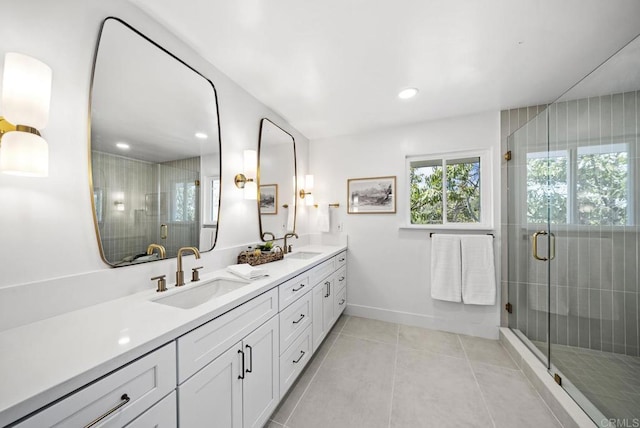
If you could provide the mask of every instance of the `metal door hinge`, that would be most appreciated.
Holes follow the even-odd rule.
[[[557,384],[561,386],[562,384],[562,380],[561,376],[556,373],[554,375],[554,379]]]
[[[510,303],[506,303],[505,308],[506,311],[511,314],[513,310],[512,304]]]
[[[510,161],[512,158],[512,153],[511,151],[507,151],[504,155],[504,159],[507,161]]]

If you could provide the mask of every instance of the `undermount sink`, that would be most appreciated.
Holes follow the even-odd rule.
[[[200,305],[214,298],[219,297],[238,289],[250,283],[239,279],[219,278],[200,284],[194,285],[190,283],[184,286],[183,290],[178,291],[171,295],[152,299],[153,302],[184,309],[190,309]]]
[[[300,259],[304,260],[312,258],[317,256],[321,254],[320,252],[306,252],[302,251],[304,252],[298,252],[292,253],[287,256],[290,259]]]

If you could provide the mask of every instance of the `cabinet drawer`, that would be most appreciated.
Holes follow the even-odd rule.
[[[282,399],[286,393],[303,369],[311,357],[312,351],[311,326],[308,326],[304,332],[300,336],[283,354],[280,358],[280,398]]]
[[[313,286],[322,280],[335,271],[334,257],[316,266],[309,271],[309,276],[310,284]]]
[[[182,383],[188,378],[224,352],[256,328],[278,313],[278,290],[274,289],[255,298],[186,334],[177,340],[178,352],[178,383]]]
[[[284,310],[289,305],[301,297],[310,290],[309,283],[309,277],[306,275],[299,275],[285,282],[278,287],[279,291],[279,307],[280,311]]]
[[[335,277],[335,283],[334,285],[336,294],[340,292],[347,284],[347,276],[346,267],[342,267],[336,272]]]
[[[17,426],[21,428],[32,427],[84,427],[116,407],[121,407],[100,422],[99,427],[122,427],[149,408],[175,388],[175,373],[176,355],[175,341],[129,364],[34,415]]]
[[[341,289],[343,290],[338,291],[335,296],[334,303],[334,318],[337,319],[344,310],[346,306],[347,292],[346,286]]]
[[[311,324],[312,306],[312,293],[306,293],[304,296],[280,313],[280,348],[282,354],[295,340],[304,329]]]
[[[173,392],[126,426],[126,428],[146,428],[150,427],[159,428],[172,428],[177,427],[177,395],[175,391]]]
[[[347,259],[346,251],[344,251],[335,256],[335,268],[338,269],[341,267],[346,265]]]

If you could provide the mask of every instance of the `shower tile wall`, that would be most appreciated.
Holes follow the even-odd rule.
[[[628,190],[630,209],[626,212],[630,217],[626,225],[614,225],[611,220],[597,221],[589,226],[556,222],[550,227],[556,236],[556,259],[551,263],[550,278],[551,307],[550,334],[551,343],[586,348],[635,356],[639,356],[639,297],[638,280],[640,192],[640,165],[638,136],[640,97],[637,91],[552,104],[536,124],[528,124],[514,144],[526,144],[524,152],[538,151],[546,141],[546,126],[548,113],[549,151],[554,152],[576,153],[578,147],[611,147],[615,144],[626,144],[628,149]],[[535,261],[531,256],[531,234],[542,225],[525,224],[521,219],[527,216],[521,212],[526,208],[526,162],[521,159],[522,165],[509,165],[517,172],[511,175],[509,203],[506,228],[512,236],[508,250],[510,287],[509,298],[514,305],[514,311],[509,320],[509,325],[520,330],[533,340],[546,341],[547,273],[543,262]],[[502,111],[502,135],[505,146],[507,136],[542,109],[533,108]],[[503,171],[503,188],[508,175],[505,167]],[[507,286],[507,277],[503,275],[503,288]]]
[[[164,245],[169,256],[175,256],[179,247],[197,245],[199,238],[199,206],[195,205],[195,218],[191,221],[177,221],[172,215],[174,202],[170,200],[174,196],[176,183],[195,183],[199,177],[200,157],[155,164],[95,151],[92,153],[93,187],[102,193],[102,210],[98,224],[105,258],[115,264],[128,256],[145,253],[147,246],[151,243],[158,243]],[[168,224],[168,234],[166,240],[160,237],[160,224]],[[125,205],[122,211],[116,209],[115,202],[121,202]],[[196,195],[199,195],[199,189],[196,185]],[[196,205],[200,198],[195,198]]]

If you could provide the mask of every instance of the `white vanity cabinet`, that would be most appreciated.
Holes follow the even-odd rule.
[[[313,336],[313,353],[318,348],[335,322],[346,306],[346,252],[342,252],[333,258],[327,266],[332,268],[330,270],[326,268],[317,271],[322,274],[332,273],[320,279],[318,274],[314,278],[315,282],[312,290],[313,316]],[[337,266],[338,270],[334,271]]]
[[[178,387],[179,426],[184,427],[196,427],[209,426],[238,428],[262,427],[279,402],[279,320],[277,316],[278,300],[277,288],[261,295],[183,336],[178,339],[179,380],[185,379]]]
[[[123,427],[140,415],[151,420],[162,414],[169,418],[160,426],[172,427],[176,425],[175,412],[175,395],[169,395],[175,388],[175,373],[176,362],[175,343],[172,342],[155,351],[121,368],[37,413],[16,426],[20,428],[63,427]],[[167,401],[163,401],[148,414],[142,414],[168,394]],[[131,426],[142,426],[134,422]]]

